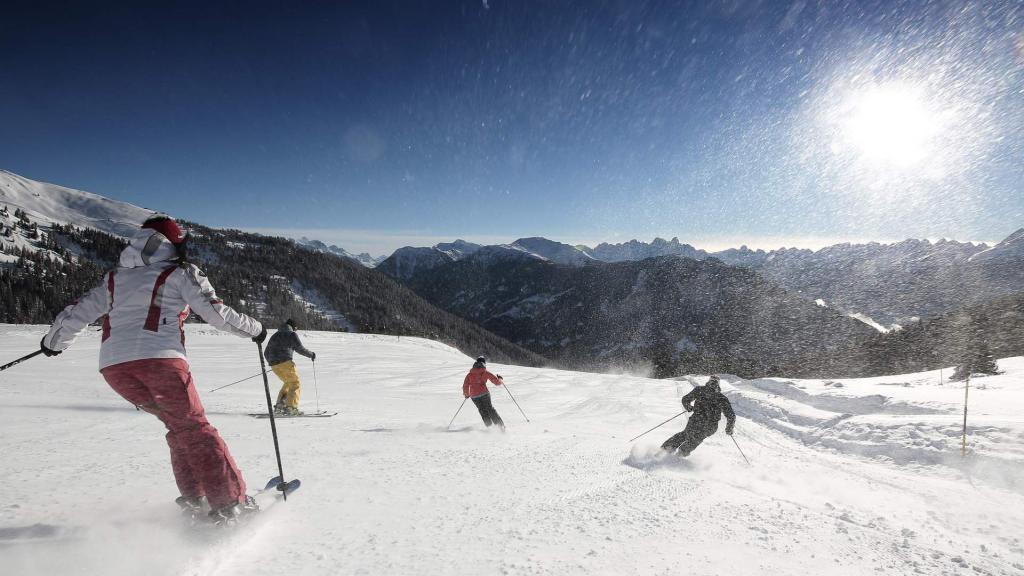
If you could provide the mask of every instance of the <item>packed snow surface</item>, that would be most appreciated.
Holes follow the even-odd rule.
[[[303,480],[301,491],[236,532],[195,534],[180,520],[161,423],[115,396],[96,371],[99,333],[90,331],[59,358],[39,357],[0,373],[0,442],[6,483],[0,506],[0,565],[4,574],[290,574],[689,574],[1001,574],[1024,575],[1024,485],[1024,358],[1001,360],[1005,374],[971,381],[967,458],[959,456],[964,384],[941,382],[939,372],[860,380],[722,379],[739,415],[735,438],[752,463],[748,467],[729,437],[719,432],[685,460],[659,455],[658,444],[684,425],[685,415],[632,443],[630,438],[680,412],[679,397],[705,377],[662,380],[494,365],[530,418],[527,424],[504,389],[492,389],[495,406],[508,424],[508,433],[485,429],[468,402],[449,431],[445,428],[462,401],[461,381],[473,360],[444,345],[425,340],[357,334],[303,333],[307,346],[318,353],[316,379],[310,362],[299,359],[305,410],[319,408],[339,411],[334,418],[278,421],[286,476]],[[268,421],[245,416],[267,407],[259,377],[211,394],[207,390],[260,372],[255,344],[202,326],[188,327],[191,366],[212,423],[220,429],[253,490],[276,472]],[[9,359],[36,349],[44,326],[0,326],[0,349]]]

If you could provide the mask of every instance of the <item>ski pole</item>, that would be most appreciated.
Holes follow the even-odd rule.
[[[320,412],[319,403],[318,386],[317,381],[317,377],[315,365],[315,360],[312,361],[314,380],[314,387],[316,402],[316,410],[318,414]]]
[[[751,465],[750,461],[747,458],[740,447],[739,446],[735,438],[731,433],[730,435],[730,439],[731,437],[733,441],[739,451],[748,465]]]
[[[465,404],[468,398],[464,398],[463,402],[462,403],[451,420],[446,430],[450,430],[450,428],[458,414],[460,413],[462,408]]]
[[[284,500],[287,501],[287,492],[285,488],[287,484],[284,477],[277,432],[270,392],[263,352],[262,342],[257,342],[261,367],[265,389],[268,412],[274,444],[275,454],[281,482],[278,487],[281,490]]]
[[[686,413],[686,410],[676,415],[639,435],[629,440],[631,442],[666,424],[672,420]]]
[[[967,426],[968,395],[970,382],[970,373],[968,373],[965,384],[965,393],[964,410],[963,425],[962,448],[962,457],[966,457],[966,448]]]
[[[529,418],[527,417],[525,413],[519,405],[506,384],[502,380],[502,384],[508,394],[522,414],[528,423],[530,422]]]
[[[0,367],[0,371],[5,370],[31,358],[43,353],[42,349],[38,350],[6,364]]]
[[[260,376],[260,372],[249,377],[244,378],[228,384],[209,390],[208,393],[217,391],[251,379]]]

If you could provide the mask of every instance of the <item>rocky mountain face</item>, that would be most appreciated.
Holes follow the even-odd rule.
[[[796,296],[751,271],[717,262],[670,257],[573,267],[533,258],[497,261],[469,257],[427,270],[407,280],[408,285],[427,300],[563,365],[592,369],[630,368],[649,369],[660,375],[714,371],[748,374],[808,374],[817,370],[806,359],[826,357],[830,350],[872,338],[877,332],[860,322]]]
[[[570,266],[580,266],[602,262],[637,261],[658,256],[672,256],[702,260],[713,258],[724,263],[753,270],[782,287],[848,315],[865,319],[887,328],[905,326],[920,319],[954,310],[966,304],[977,303],[1024,290],[1024,232],[1023,228],[994,247],[969,242],[913,240],[892,244],[838,244],[815,251],[805,249],[751,250],[745,246],[717,252],[707,252],[679,242],[678,237],[668,241],[658,238],[649,243],[634,240],[619,244],[601,244],[594,248],[570,246],[541,238],[520,239],[508,246],[521,249],[542,259]],[[438,259],[430,249],[403,249],[397,252],[403,272],[396,272],[394,266],[382,269],[388,274],[404,280],[413,277],[412,270],[425,270],[464,258],[467,253],[450,253],[451,259]]]
[[[595,259],[606,262],[632,261],[661,256],[678,256],[702,260],[709,256],[707,252],[695,248],[688,244],[681,244],[678,239],[674,237],[669,242],[657,237],[650,243],[641,242],[634,239],[624,243],[616,244],[602,243],[592,249],[583,245],[580,249]]]

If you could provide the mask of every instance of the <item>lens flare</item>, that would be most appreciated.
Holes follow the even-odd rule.
[[[844,142],[832,150],[848,151],[861,156],[864,160],[877,165],[903,169],[915,168],[935,153],[944,133],[953,122],[953,110],[939,110],[934,108],[922,89],[911,85],[894,83],[873,86],[853,95],[845,107],[849,109],[838,135]]]

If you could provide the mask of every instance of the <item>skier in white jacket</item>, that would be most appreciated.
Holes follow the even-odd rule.
[[[106,273],[99,285],[60,313],[40,345],[45,355],[54,356],[70,346],[88,325],[102,317],[102,340],[99,363],[100,372],[111,387],[129,402],[159,418],[167,426],[172,467],[181,497],[176,501],[190,514],[203,510],[206,499],[214,522],[232,521],[237,517],[257,510],[254,501],[245,495],[246,485],[224,441],[206,418],[186,360],[183,324],[191,311],[219,329],[262,343],[267,334],[261,323],[230,308],[219,299],[205,274],[185,259],[186,235],[172,218],[162,214],[149,218],[120,256],[119,267]]]

